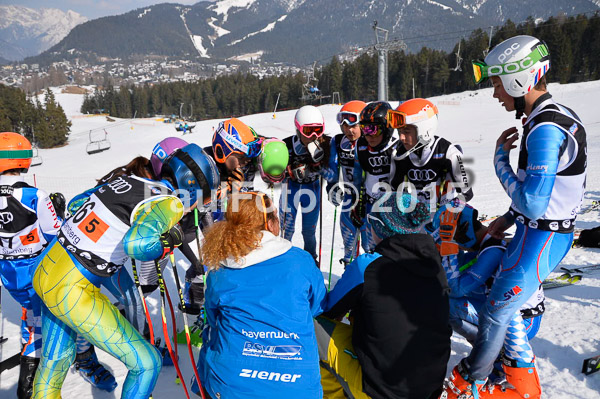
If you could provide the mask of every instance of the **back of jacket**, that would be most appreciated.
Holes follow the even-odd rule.
[[[209,327],[203,333],[203,343],[198,364],[202,382],[212,398],[258,398],[313,399],[323,397],[320,382],[319,362],[313,320],[322,311],[321,302],[326,294],[322,276],[308,252],[289,246],[285,253],[272,257],[272,248],[260,250],[268,259],[255,264],[221,268],[208,273],[205,306]]]
[[[432,238],[425,234],[395,235],[384,240],[375,248],[375,254],[361,256],[349,266],[335,288],[328,295],[325,316],[337,317],[346,309],[352,309],[353,325],[353,345],[363,371],[363,391],[373,399],[426,398],[442,386],[450,353],[450,337],[452,333],[449,320],[448,286],[438,253]]]

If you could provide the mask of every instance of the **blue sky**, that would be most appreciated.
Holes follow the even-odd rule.
[[[0,5],[18,5],[35,9],[44,8],[56,8],[65,11],[71,10],[85,16],[89,19],[94,19],[106,16],[122,14],[137,8],[144,7],[155,4],[166,3],[176,3],[189,5],[197,3],[202,0],[181,0],[177,1],[161,0],[60,0],[56,1],[44,0],[0,0]]]

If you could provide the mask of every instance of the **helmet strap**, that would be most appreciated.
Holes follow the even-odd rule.
[[[516,114],[516,119],[520,119],[523,115],[525,110],[525,100],[524,96],[520,96],[522,97],[514,97],[514,102]]]

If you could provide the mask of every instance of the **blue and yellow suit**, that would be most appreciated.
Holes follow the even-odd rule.
[[[159,237],[179,221],[183,214],[183,206],[180,200],[168,194],[170,189],[160,183],[131,176],[117,178],[104,185],[92,189],[75,199],[76,205],[70,208],[72,215],[63,225],[56,240],[49,245],[42,255],[42,260],[33,277],[33,284],[44,305],[42,312],[42,325],[43,343],[41,363],[34,381],[33,398],[61,398],[60,390],[68,369],[75,357],[75,340],[78,333],[95,345],[122,361],[129,370],[123,386],[122,398],[148,398],[154,388],[163,362],[157,350],[129,323],[100,291],[100,287],[119,271],[129,257],[144,261],[158,259],[164,252]]]

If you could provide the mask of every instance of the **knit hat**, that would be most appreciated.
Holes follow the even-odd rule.
[[[419,201],[414,197],[407,193],[393,192],[383,203],[381,206],[375,208],[368,214],[367,218],[377,236],[383,239],[398,234],[407,234],[418,233],[422,224],[430,217],[428,205]]]

